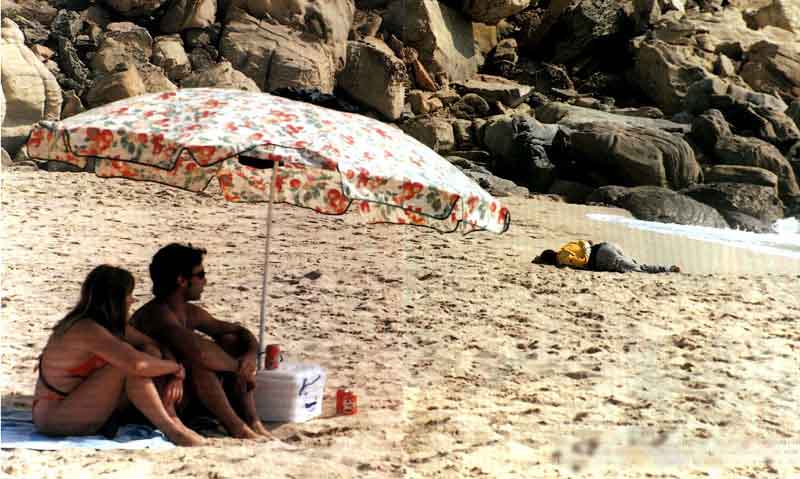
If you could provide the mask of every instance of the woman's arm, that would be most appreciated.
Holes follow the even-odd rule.
[[[130,344],[114,336],[107,330],[93,321],[86,320],[80,322],[73,327],[76,341],[80,341],[91,352],[101,357],[113,366],[129,374],[147,377],[155,377],[178,373],[183,367],[174,361],[160,359],[137,350]]]

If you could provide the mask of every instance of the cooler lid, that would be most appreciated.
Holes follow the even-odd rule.
[[[278,380],[283,379],[293,379],[293,378],[324,374],[324,372],[320,365],[311,363],[303,363],[281,362],[277,369],[268,370],[264,369],[258,371],[256,376]]]

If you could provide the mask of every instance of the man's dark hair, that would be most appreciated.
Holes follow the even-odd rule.
[[[155,254],[149,267],[150,276],[153,284],[152,291],[155,297],[161,299],[172,293],[177,288],[177,280],[180,275],[188,279],[192,273],[192,269],[202,263],[206,250],[201,248],[196,248],[189,244],[185,245],[177,243],[172,243],[163,247]]]
[[[533,262],[537,264],[552,265],[557,265],[557,254],[554,250],[546,249],[540,253],[540,255],[535,258]]]

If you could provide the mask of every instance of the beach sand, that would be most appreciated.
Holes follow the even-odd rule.
[[[585,220],[586,212],[628,214],[620,210],[567,205],[545,199],[503,198],[512,213],[512,228],[505,234],[444,235],[419,228],[381,225],[363,226],[350,217],[329,217],[286,205],[276,205],[271,237],[268,342],[280,343],[290,360],[319,363],[328,373],[324,416],[305,423],[269,425],[280,441],[250,442],[214,436],[205,447],[163,451],[1,450],[2,475],[23,478],[129,477],[134,478],[357,477],[625,477],[734,477],[800,477],[800,261]],[[96,178],[92,175],[11,170],[2,175],[2,343],[0,351],[2,408],[29,407],[36,376],[34,366],[52,326],[77,299],[80,283],[93,266],[107,261],[130,269],[136,277],[135,308],[150,299],[147,266],[154,251],[170,241],[189,242],[208,249],[205,265],[209,281],[201,304],[219,319],[240,322],[257,331],[263,262],[266,205],[226,203],[217,193],[194,194],[158,185]],[[682,265],[684,273],[660,275],[596,273],[532,265],[530,260],[539,251],[579,237],[615,241],[639,261]],[[349,387],[358,394],[360,412],[353,416],[334,416],[333,396],[337,387]]]

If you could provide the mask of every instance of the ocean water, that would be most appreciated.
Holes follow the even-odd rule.
[[[606,214],[587,214],[590,220],[621,224],[628,227],[670,235],[680,236],[697,240],[712,242],[772,255],[800,259],[800,222],[796,217],[783,219],[776,222],[773,227],[776,233],[762,234],[736,230],[643,221],[631,218]]]

